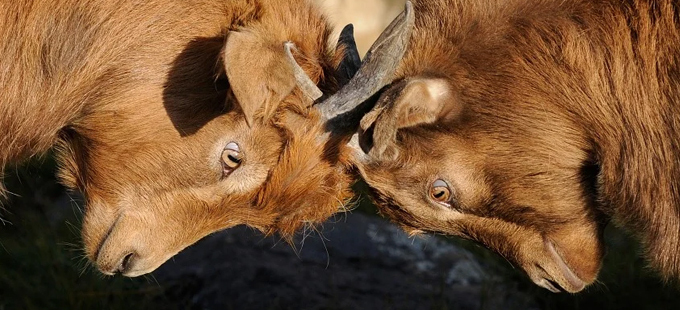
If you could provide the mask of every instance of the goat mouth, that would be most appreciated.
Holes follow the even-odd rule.
[[[539,286],[544,288],[554,293],[567,292],[572,293],[576,293],[584,289],[586,284],[572,269],[567,263],[563,257],[557,250],[554,244],[546,238],[544,242],[545,249],[548,253],[551,262],[548,266],[552,265],[553,268],[545,268],[539,264],[536,266],[540,269],[540,273],[537,278],[534,278],[534,283]],[[553,272],[548,272],[549,269]]]
[[[566,291],[560,284],[552,280],[545,278],[543,278],[535,282],[535,284],[548,290],[554,293],[561,293]]]
[[[106,242],[111,235],[118,223],[122,217],[122,213],[121,215],[118,215],[111,225],[109,227],[106,233],[101,237],[91,258],[94,262],[98,261],[101,251]]]
[[[567,263],[562,256],[558,252],[553,243],[546,239],[545,238],[545,243],[549,253],[557,263],[563,277],[567,283],[570,287],[567,290],[563,285],[562,288],[570,292],[577,292],[582,290],[586,285],[586,284],[573,270]]]

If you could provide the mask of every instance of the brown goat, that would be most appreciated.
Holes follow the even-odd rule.
[[[363,151],[357,152],[355,163],[371,189],[379,210],[413,233],[436,232],[475,240],[522,267],[535,283],[550,290],[577,292],[596,280],[604,252],[602,230],[610,220],[638,235],[650,263],[669,280],[680,279],[680,138],[680,1],[667,0],[541,0],[537,1],[515,0],[465,1],[451,0],[418,0],[414,1],[415,23],[408,50],[394,76],[394,82],[384,89],[372,111],[362,119],[359,138]]]
[[[0,123],[0,169],[56,147],[62,181],[71,188],[81,190],[87,199],[82,237],[87,255],[103,273],[136,276],[152,271],[177,252],[212,232],[243,223],[270,233],[281,232],[287,238],[303,225],[313,225],[332,215],[350,196],[350,179],[344,158],[328,157],[341,151],[324,149],[326,130],[318,110],[309,108],[313,101],[298,86],[301,73],[328,94],[337,91],[350,77],[358,56],[349,49],[354,41],[344,42],[337,47],[330,40],[332,30],[314,6],[304,0],[269,0],[177,1],[82,0],[18,1],[1,0],[0,5]]]

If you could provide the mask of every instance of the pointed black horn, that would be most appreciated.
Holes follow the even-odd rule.
[[[361,65],[361,60],[354,37],[354,28],[352,24],[348,24],[343,28],[338,41],[338,48],[344,47],[345,51],[345,55],[343,60],[340,64],[338,68],[339,82],[340,86],[346,85],[358,71]]]

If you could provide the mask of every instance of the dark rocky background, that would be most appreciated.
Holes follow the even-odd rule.
[[[450,306],[454,309],[481,309],[483,305],[492,308],[537,309],[534,301],[525,294],[519,293],[512,283],[491,277],[470,252],[435,238],[409,239],[395,227],[379,219],[360,214],[354,214],[326,226],[321,237],[315,232],[298,243],[297,251],[274,238],[265,238],[248,228],[240,227],[208,238],[156,272],[156,279],[161,283],[184,283],[183,288],[193,287],[192,306],[202,309],[429,309]]]

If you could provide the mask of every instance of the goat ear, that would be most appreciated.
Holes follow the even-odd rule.
[[[453,119],[460,114],[462,107],[458,101],[454,99],[453,93],[448,83],[443,79],[426,78],[420,79],[404,80],[392,86],[382,94],[375,108],[363,117],[360,124],[362,134],[370,137],[361,137],[362,147],[370,156],[385,159],[395,159],[398,155],[398,149],[396,144],[397,130],[424,124],[430,124],[440,121]]]
[[[448,83],[442,79],[420,79],[409,81],[404,88],[394,106],[395,112],[397,129],[411,127],[423,124],[429,124],[434,123],[443,119],[451,119],[460,113],[461,105],[456,101],[452,100],[452,93]]]
[[[295,78],[286,57],[282,42],[279,46],[270,42],[252,32],[244,31],[229,33],[223,53],[223,57],[226,74],[231,88],[248,123],[251,127],[256,117],[260,117],[266,120],[272,116],[281,101],[292,91],[296,84]]]

